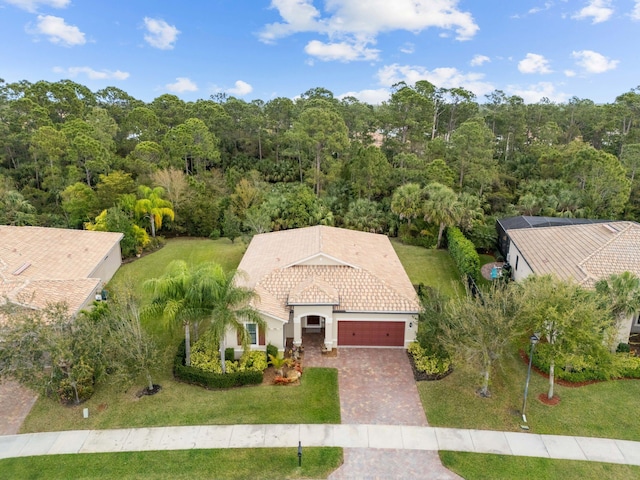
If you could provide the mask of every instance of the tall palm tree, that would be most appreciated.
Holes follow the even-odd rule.
[[[185,364],[190,366],[190,331],[191,323],[206,318],[208,311],[207,306],[203,303],[202,286],[208,284],[205,271],[206,263],[192,269],[183,260],[174,260],[168,265],[164,274],[160,277],[147,280],[143,286],[152,293],[151,304],[143,310],[143,314],[148,317],[160,318],[164,321],[165,327],[170,328],[180,325],[184,328],[185,342]]]
[[[235,277],[242,275],[240,271],[233,271],[225,272],[220,265],[214,264],[206,265],[207,279],[210,283],[201,290],[204,296],[202,302],[208,306],[209,326],[218,342],[223,373],[226,373],[225,362],[225,335],[230,329],[235,331],[244,347],[248,347],[250,339],[249,333],[245,327],[245,323],[255,323],[258,329],[265,329],[265,323],[257,311],[250,304],[251,300],[256,298],[255,291],[236,285]]]
[[[612,274],[606,279],[601,280],[596,283],[596,290],[607,297],[610,303],[609,307],[615,318],[617,330],[621,333],[618,336],[618,341],[625,344],[628,340],[628,336],[625,340],[621,334],[624,326],[624,322],[628,320],[630,316],[640,311],[640,279],[634,274],[628,271],[618,274]],[[612,345],[612,349],[616,348],[618,344]]]
[[[416,218],[421,214],[423,205],[422,191],[419,184],[414,183],[408,183],[397,188],[393,195],[391,203],[391,209],[400,219],[407,220],[409,227],[411,226],[411,221]]]
[[[437,243],[435,248],[440,248],[443,233],[446,227],[452,226],[457,224],[463,216],[464,210],[462,203],[460,202],[457,194],[450,188],[436,182],[427,185],[424,189],[426,199],[423,205],[425,221],[438,224],[439,228]]]
[[[155,238],[156,234],[156,230],[162,227],[163,218],[166,217],[172,220],[174,219],[174,213],[172,203],[162,198],[165,190],[161,187],[151,188],[142,184],[139,188],[139,194],[143,197],[136,201],[135,208],[135,213],[143,217],[148,217],[150,221],[151,231],[152,237]]]

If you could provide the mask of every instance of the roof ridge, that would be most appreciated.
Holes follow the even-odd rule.
[[[616,241],[624,234],[633,227],[633,222],[607,222],[610,223],[628,223],[626,227],[616,233],[613,237],[591,253],[577,265],[580,270],[584,273],[586,277],[583,281],[587,280],[589,277],[593,277],[590,272],[586,269],[585,264],[595,256],[600,253],[606,248]]]

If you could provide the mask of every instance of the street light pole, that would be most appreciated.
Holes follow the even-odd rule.
[[[527,423],[526,415],[525,414],[526,404],[531,373],[532,361],[535,345],[538,343],[539,339],[538,335],[534,333],[530,338],[531,349],[530,350],[528,369],[526,381],[525,386],[523,402],[522,411],[522,419],[525,424]]]

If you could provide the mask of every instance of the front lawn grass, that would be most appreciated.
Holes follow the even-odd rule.
[[[143,480],[156,479],[270,479],[325,478],[342,463],[342,448],[330,448],[310,447],[303,449],[302,467],[298,467],[297,448],[278,448],[166,451],[63,455],[17,458],[0,460],[0,470],[7,479],[109,479],[139,479]]]
[[[467,480],[480,480],[487,479],[498,480],[502,479],[506,480],[532,478],[539,480],[555,480],[560,478],[564,480],[596,480],[607,479],[640,478],[640,467],[624,465],[591,462],[525,457],[517,457],[501,455],[454,452],[440,452],[440,458],[445,466]]]
[[[411,281],[415,285],[422,284],[439,290],[444,294],[450,297],[460,295],[464,293],[464,288],[460,279],[460,275],[454,262],[447,250],[428,249],[417,246],[406,245],[395,239],[391,239],[392,245]]]
[[[301,378],[300,385],[285,386],[267,385],[242,387],[225,390],[210,390],[165,378],[161,382],[163,389],[156,395],[137,398],[134,388],[127,392],[118,391],[117,386],[105,386],[97,390],[92,398],[78,406],[62,406],[56,400],[40,397],[20,429],[22,433],[70,430],[129,428],[138,427],[204,425],[245,424],[305,424],[340,423],[340,408],[338,390],[337,370],[326,368],[307,368]],[[84,408],[89,408],[89,418],[84,419],[82,413]]]
[[[611,381],[573,388],[555,385],[555,393],[562,399],[557,406],[547,406],[537,399],[538,395],[548,391],[548,380],[537,373],[532,372],[526,411],[528,425],[533,433],[603,437],[633,440],[640,438],[640,422],[634,421],[633,413],[640,394],[640,380]],[[456,367],[453,373],[442,380],[431,382],[418,382],[418,388],[429,423],[434,426],[511,431],[520,431],[523,396],[527,367],[516,353],[505,361],[504,368],[493,374],[490,386],[491,398],[483,398],[475,393],[480,383],[480,377],[463,366]]]

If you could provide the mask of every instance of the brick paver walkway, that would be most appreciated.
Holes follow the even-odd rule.
[[[10,435],[17,434],[23,422],[37,399],[35,393],[12,380],[5,380],[0,385],[0,435]]]
[[[402,349],[382,348],[341,348],[335,357],[320,354],[321,337],[317,334],[304,336],[304,366],[330,367],[338,369],[338,376],[342,424],[378,424],[428,426],[406,351]],[[386,479],[458,479],[461,478],[443,467],[437,452],[426,451],[416,452],[397,450],[379,450],[344,448],[344,464],[328,478],[334,480],[371,478]]]

